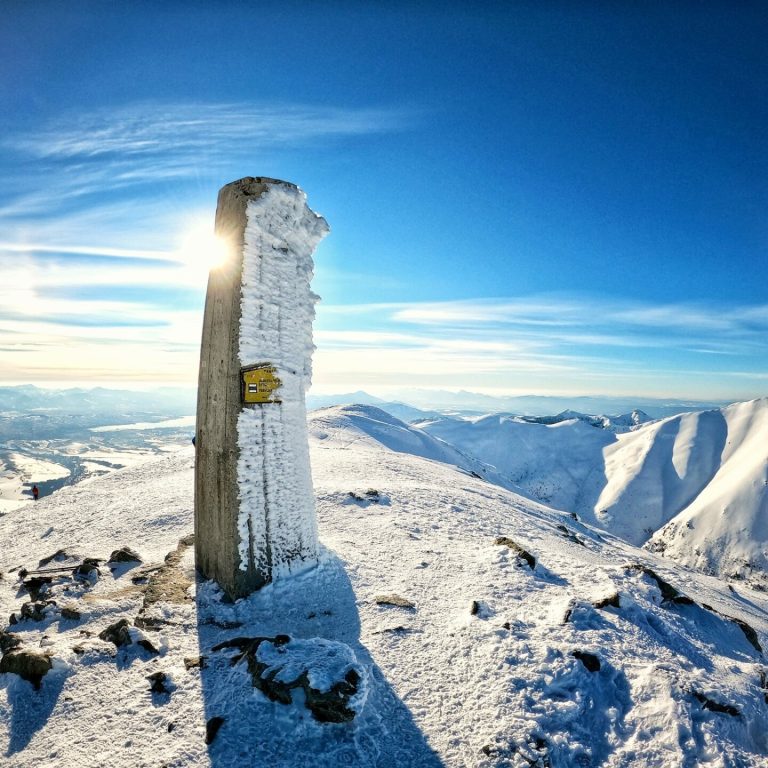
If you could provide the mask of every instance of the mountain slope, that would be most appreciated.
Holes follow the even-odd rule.
[[[768,400],[763,399],[734,405],[719,411],[690,415],[689,422],[679,433],[687,432],[687,438],[673,455],[672,462],[681,479],[694,478],[693,487],[682,485],[682,498],[689,497],[681,512],[655,534],[647,546],[677,561],[709,573],[721,574],[768,588]]]
[[[142,587],[139,567],[101,565],[99,579],[82,585],[52,586],[59,605],[47,607],[40,622],[27,618],[10,628],[27,648],[45,649],[54,659],[39,691],[13,674],[0,674],[0,746],[7,766],[216,766],[530,766],[583,766],[758,765],[768,757],[765,657],[757,647],[768,642],[768,601],[749,590],[730,591],[714,579],[694,574],[448,464],[391,450],[381,441],[401,429],[365,411],[360,418],[335,411],[310,418],[312,461],[323,555],[319,566],[296,578],[281,581],[244,600],[228,604],[212,583],[193,583],[191,549],[176,543],[192,530],[192,459],[189,451],[65,489],[0,518],[0,615],[17,614],[29,596],[17,581],[19,566],[33,566],[63,547],[103,559],[118,546],[128,544],[165,575],[165,591]],[[305,639],[307,647],[348,648],[363,674],[364,705],[352,723],[319,723],[310,716],[300,695],[285,705],[254,689],[246,663],[218,645],[243,637],[282,635]],[[98,633],[119,618],[141,621],[143,635],[159,652],[153,655],[132,645],[117,649]],[[164,672],[167,693],[151,692],[149,674]],[[81,611],[80,619],[61,617],[64,603]],[[674,596],[672,584],[690,599]]]
[[[415,426],[456,445],[460,450],[490,465],[509,482],[520,486],[529,496],[560,509],[576,512],[586,520],[639,546],[653,536],[652,547],[669,557],[712,574],[734,575],[768,587],[768,439],[768,399],[764,398],[715,410],[682,414],[646,424],[620,435],[592,427],[577,419],[546,425],[504,416],[489,416],[472,420],[444,418]]]
[[[574,512],[588,520],[594,520],[594,507],[605,482],[603,450],[616,441],[616,435],[611,431],[593,427],[579,419],[562,420],[552,424],[525,421],[513,416],[494,414],[472,419],[445,418],[418,423],[414,427],[443,440],[469,455],[488,464],[510,483],[516,485],[532,498],[559,509]]]

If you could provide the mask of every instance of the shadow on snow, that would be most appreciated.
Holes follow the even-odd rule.
[[[320,565],[304,574],[279,581],[234,604],[224,602],[213,581],[199,584],[197,603],[200,654],[207,659],[201,675],[206,720],[223,717],[224,722],[208,748],[212,768],[259,766],[298,768],[321,765],[367,766],[378,768],[418,766],[425,768],[444,765],[423,736],[406,705],[399,699],[361,641],[361,625],[354,592],[341,560],[333,552],[322,550]],[[226,654],[210,652],[212,647],[230,638],[246,636],[272,637],[281,633],[300,638],[317,637],[348,644],[368,674],[368,694],[365,706],[352,722],[343,724],[318,723],[295,692],[292,705],[273,702],[253,687],[244,662],[232,666]]]

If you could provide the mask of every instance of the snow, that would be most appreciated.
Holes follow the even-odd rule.
[[[157,603],[152,612],[166,622],[143,633],[160,651],[153,657],[100,641],[97,633],[119,618],[136,618],[143,596],[131,579],[137,568],[106,569],[94,585],[70,590],[84,617],[80,622],[54,618],[12,626],[28,647],[43,646],[56,660],[38,692],[13,674],[0,675],[0,748],[7,766],[207,766],[521,766],[754,766],[768,764],[764,658],[730,616],[751,626],[763,647],[768,643],[768,599],[740,584],[733,592],[722,582],[635,547],[442,460],[411,454],[415,436],[377,409],[329,408],[311,415],[309,429],[321,542],[317,566],[231,604],[213,582],[190,583],[187,601]],[[8,615],[28,599],[10,568],[32,565],[64,546],[98,558],[125,544],[139,552],[148,565],[160,563],[192,529],[192,453],[188,450],[67,488],[0,519],[0,615]],[[245,665],[213,646],[240,637],[273,637],[291,636],[291,663],[314,669],[318,680],[332,681],[356,663],[368,681],[354,721],[340,724],[316,722],[298,696],[285,705],[255,690]],[[644,564],[695,602],[665,600],[658,581],[633,565]],[[161,670],[169,675],[171,693],[151,693],[147,676]],[[507,536],[536,557],[533,569],[496,538]],[[378,604],[375,597],[394,594],[411,601],[413,609]],[[206,746],[206,721],[224,718],[216,738]],[[746,438],[753,414],[742,412],[732,422]],[[178,564],[181,574],[193,579],[191,547]],[[206,667],[187,666],[184,660],[203,655]],[[349,493],[366,489],[379,492],[359,501]],[[595,656],[600,670],[589,671],[586,653]],[[613,596],[617,605],[594,606]]]
[[[768,399],[764,398],[713,410],[682,414],[636,426],[624,434],[596,428],[577,418],[552,424],[530,423],[514,417],[493,414],[477,419],[444,418],[412,425],[428,434],[442,438],[466,454],[491,466],[502,479],[532,498],[556,508],[577,513],[584,520],[639,546],[645,543],[677,561],[715,575],[727,575],[768,588],[768,441]]]
[[[166,429],[182,427],[189,427],[194,428],[196,420],[196,416],[186,416],[173,419],[168,419],[152,422],[138,422],[130,424],[108,425],[89,428],[91,432],[109,432],[139,430],[145,430]]]
[[[768,588],[768,442],[768,398],[733,405],[718,411],[690,415],[685,438],[676,443],[681,480],[694,479],[685,490],[687,502],[678,515],[656,533],[648,546],[681,563],[711,573],[745,580],[763,588]]]
[[[287,184],[273,184],[258,198],[247,203],[243,255],[239,358],[242,367],[266,363],[275,367],[281,384],[278,393],[280,402],[243,408],[237,420],[239,458],[237,474],[240,505],[238,521],[240,568],[246,571],[252,556],[257,569],[274,577],[287,573],[295,573],[315,563],[318,551],[317,528],[307,441],[305,394],[311,383],[312,326],[317,298],[309,288],[313,272],[312,251],[329,229],[324,219],[308,209],[304,192]]]

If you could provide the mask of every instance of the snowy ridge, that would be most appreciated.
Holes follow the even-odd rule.
[[[512,490],[516,487],[489,466],[467,455],[448,443],[403,422],[377,406],[359,405],[333,406],[311,412],[309,416],[309,429],[312,437],[319,441],[330,439],[337,445],[340,434],[346,448],[352,446],[358,450],[378,450],[382,446],[396,452],[405,453],[454,466],[477,477]]]
[[[322,547],[318,567],[231,604],[211,582],[187,586],[187,599],[165,599],[140,614],[144,592],[130,579],[139,569],[102,567],[97,581],[70,589],[69,601],[83,613],[80,619],[63,619],[53,605],[39,622],[27,618],[10,628],[25,645],[51,654],[54,664],[38,691],[12,673],[0,675],[0,750],[8,767],[139,766],[386,766],[585,766],[762,765],[768,758],[765,645],[768,641],[768,600],[747,589],[730,590],[721,583],[603,534],[565,515],[437,461],[392,450],[364,433],[377,414],[320,413],[311,421],[311,446]],[[60,548],[73,548],[83,556],[104,557],[124,543],[139,551],[148,567],[160,563],[192,529],[192,457],[186,452],[65,489],[0,519],[0,615],[18,614],[29,595],[19,587],[17,567],[31,567]],[[317,723],[299,698],[288,704],[271,701],[253,687],[246,665],[213,648],[242,637],[275,637],[282,634],[301,640],[291,650],[310,656],[336,642],[350,648],[338,658],[342,669],[358,664],[367,681],[364,703],[352,723]],[[152,618],[143,635],[157,648],[156,654],[116,648],[97,634],[116,619]],[[191,548],[180,553],[179,576],[193,579]],[[168,693],[152,693],[148,675],[164,673]],[[403,607],[380,601],[382,595],[403,597]],[[401,427],[381,421],[379,436]],[[324,662],[317,669],[321,678],[333,668]]]
[[[688,501],[678,515],[656,533],[648,546],[670,558],[705,572],[746,580],[754,585],[768,588],[768,437],[768,398],[733,405],[719,411],[690,414],[681,419],[671,458],[681,485],[677,498]]]
[[[580,419],[569,419],[551,424],[528,422],[513,416],[492,414],[473,419],[444,418],[415,424],[416,428],[444,440],[465,453],[493,467],[496,472],[532,498],[559,509],[575,512],[594,523],[594,506],[605,480],[602,470],[602,451],[616,441],[616,435],[611,431],[593,427]]]

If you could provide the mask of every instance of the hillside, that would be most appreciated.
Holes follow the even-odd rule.
[[[415,426],[452,444],[466,454],[484,462],[532,498],[559,509],[577,512],[584,520],[640,546],[654,536],[650,546],[670,557],[710,573],[750,579],[756,585],[768,585],[768,561],[764,553],[768,546],[768,402],[765,398],[714,410],[683,414],[640,425],[622,434],[591,426],[578,418],[547,425],[504,416],[487,416],[480,419],[443,419],[421,423]]]
[[[24,647],[49,654],[53,663],[39,690],[13,673],[0,674],[0,742],[4,765],[17,767],[260,766],[583,766],[758,765],[768,757],[766,667],[762,646],[768,642],[768,602],[760,595],[688,571],[446,463],[405,453],[413,437],[374,409],[331,408],[310,417],[311,451],[323,553],[319,567],[232,604],[210,583],[195,583],[188,536],[192,531],[192,455],[190,450],[69,487],[0,518],[0,615],[20,618],[10,629]],[[237,637],[276,637],[287,634],[298,663],[315,663],[320,649],[347,659],[360,673],[356,717],[348,723],[319,723],[308,712],[299,693],[286,705],[255,690],[245,660],[232,664]],[[56,580],[40,595],[57,603],[21,611],[30,596],[20,585],[18,572],[65,548],[63,565],[106,556],[122,545],[138,551],[145,563],[100,564],[87,581]],[[130,643],[119,648],[98,634],[122,617],[130,621]]]
[[[690,567],[768,588],[768,398],[734,405],[719,411],[691,414],[680,420],[672,460],[680,479],[676,491],[683,507],[680,513],[651,537],[648,547]],[[691,485],[685,482],[691,476]]]

